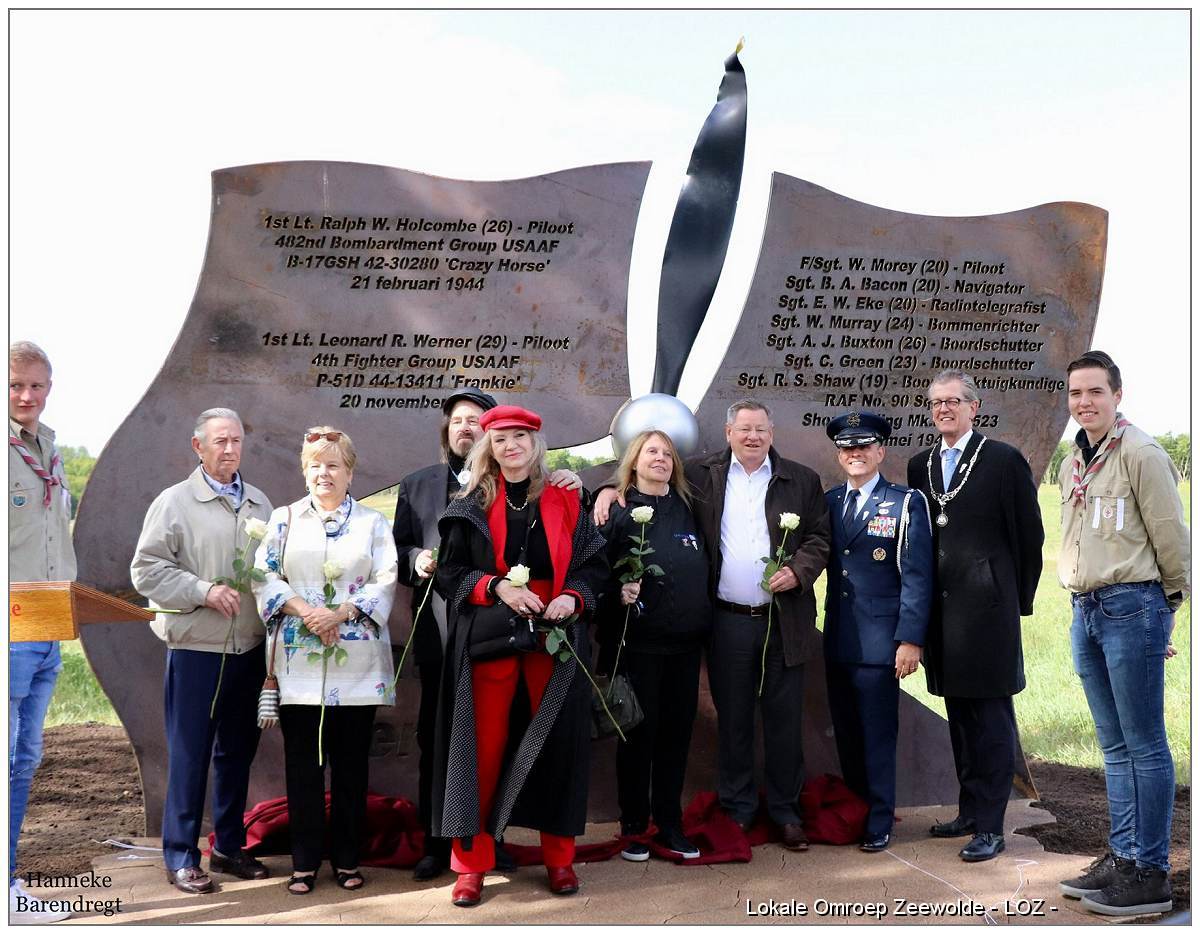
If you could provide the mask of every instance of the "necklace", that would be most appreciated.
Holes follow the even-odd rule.
[[[314,498],[309,500],[321,520],[327,538],[338,538],[347,525],[351,515],[353,503],[352,498],[348,496],[332,513],[322,515]],[[345,509],[345,516],[341,514],[342,509]]]
[[[939,506],[939,513],[935,520],[938,526],[944,528],[950,521],[944,509],[958,494],[965,486],[987,438],[981,435],[980,442],[967,466],[964,476],[958,485],[952,492],[940,494],[934,491],[933,482],[932,465],[934,453],[937,449],[936,445],[930,450],[927,460],[927,472],[930,492],[932,497]]]
[[[506,505],[514,511],[521,512],[529,505],[528,495],[524,502],[519,506],[515,505],[511,500],[506,491],[505,495]]]

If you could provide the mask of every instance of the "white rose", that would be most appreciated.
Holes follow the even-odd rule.
[[[642,524],[648,523],[652,520],[654,513],[654,509],[650,506],[645,505],[634,508],[629,515],[635,523]]]
[[[512,567],[506,576],[506,580],[516,587],[525,587],[530,578],[530,569],[524,565],[518,564]]]
[[[332,561],[326,561],[323,565],[323,574],[327,582],[332,582],[339,578],[343,572],[343,568],[338,562]]]
[[[780,515],[779,522],[780,529],[791,531],[797,529],[800,521],[798,514],[789,512],[785,512]]]
[[[244,529],[245,533],[249,539],[259,541],[263,540],[267,534],[268,528],[266,522],[260,519],[251,517],[246,519],[244,523]]]

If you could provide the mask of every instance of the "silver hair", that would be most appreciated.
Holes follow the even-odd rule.
[[[240,417],[237,412],[231,409],[222,407],[215,407],[204,411],[198,417],[194,426],[193,437],[198,440],[206,441],[206,425],[208,421],[216,419],[227,419],[237,422],[244,434],[244,426]]]
[[[973,377],[961,370],[953,369],[949,369],[939,372],[931,381],[927,393],[927,398],[934,385],[951,381],[959,381],[963,384],[964,395],[968,402],[980,402],[981,398],[978,386]]]
[[[739,411],[746,410],[757,411],[762,410],[767,416],[770,423],[771,419],[771,412],[768,406],[764,403],[754,398],[744,398],[733,403],[727,410],[726,425],[733,425]]]
[[[15,363],[42,363],[46,368],[48,373],[52,375],[52,369],[50,361],[45,352],[37,345],[29,341],[17,341],[10,344],[10,354],[9,359],[10,367]]]

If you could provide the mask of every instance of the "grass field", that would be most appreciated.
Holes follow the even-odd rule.
[[[1101,758],[1083,691],[1071,663],[1068,633],[1071,619],[1070,598],[1057,581],[1056,560],[1060,541],[1058,490],[1044,484],[1039,493],[1047,539],[1044,549],[1044,568],[1035,603],[1035,615],[1022,621],[1027,688],[1014,700],[1025,752],[1050,761],[1089,767],[1100,767]],[[1190,642],[1191,600],[1177,614],[1174,642],[1179,654],[1167,663],[1165,711],[1169,741],[1179,782],[1190,784]],[[62,643],[64,665],[47,720],[49,725],[93,721],[115,724],[119,722],[88,666],[78,642]],[[905,678],[904,689],[944,717],[943,701],[925,692],[923,677]],[[394,487],[365,500],[391,518],[394,512],[396,491]],[[824,577],[817,584],[818,606],[824,603]],[[1185,505],[1190,500],[1190,484],[1185,482],[1180,489]]]
[[[1072,667],[1069,637],[1071,607],[1068,593],[1058,584],[1057,557],[1061,539],[1059,522],[1060,500],[1057,487],[1044,485],[1038,490],[1046,536],[1043,571],[1035,601],[1035,615],[1023,619],[1023,646],[1027,689],[1015,697],[1015,708],[1025,753],[1055,762],[1088,767],[1101,767],[1102,761],[1082,686]],[[1173,640],[1179,654],[1166,663],[1165,714],[1169,742],[1179,782],[1190,784],[1190,639],[1191,603],[1189,599],[1177,614]],[[912,677],[901,682],[905,690],[945,717],[944,702],[926,693],[923,680]],[[1180,489],[1186,508],[1190,495],[1190,484],[1185,482]]]

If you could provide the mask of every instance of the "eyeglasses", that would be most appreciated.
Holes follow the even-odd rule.
[[[306,433],[304,437],[306,443],[312,443],[322,439],[336,443],[342,438],[343,433],[338,431],[330,431],[325,433],[315,432]]]
[[[934,411],[941,407],[945,407],[949,409],[954,410],[958,408],[964,400],[957,397],[953,397],[945,399],[931,399],[928,404],[929,408]]]

